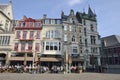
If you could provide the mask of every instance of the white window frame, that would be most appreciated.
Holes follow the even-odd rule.
[[[64,34],[64,41],[67,41],[67,34]]]

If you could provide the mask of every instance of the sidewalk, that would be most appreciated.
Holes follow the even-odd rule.
[[[85,73],[77,74],[71,73],[73,74],[69,73],[71,74],[35,74],[21,73],[17,74],[19,73],[0,73],[0,80],[120,80],[120,74],[114,74],[100,73]]]

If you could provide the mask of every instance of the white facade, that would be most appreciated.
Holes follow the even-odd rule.
[[[13,26],[12,25],[13,16],[12,7],[12,2],[11,1],[7,4],[0,4],[0,32],[6,32],[11,31]]]
[[[45,55],[62,55],[62,48],[61,50],[62,46],[62,30],[61,19],[52,19],[46,18],[44,19],[43,20],[43,27],[41,32],[41,36],[42,42],[43,43],[42,46],[41,51],[42,49],[42,54]]]

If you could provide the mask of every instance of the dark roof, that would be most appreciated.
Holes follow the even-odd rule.
[[[90,18],[95,16],[94,15],[94,14],[91,8],[89,7],[88,11],[88,15]]]
[[[112,36],[103,37],[102,40],[104,43],[105,47],[115,46],[119,46],[120,44],[120,36],[116,35],[110,35]]]

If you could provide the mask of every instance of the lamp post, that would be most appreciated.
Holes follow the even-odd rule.
[[[68,71],[69,69],[69,73],[71,73],[71,67],[72,61],[70,53],[68,56],[68,61],[69,67]]]
[[[41,52],[38,56],[38,61],[39,71],[41,74],[41,69],[40,71],[41,67]]]
[[[36,52],[34,50],[33,53],[33,60],[32,67],[34,68],[35,56]]]

